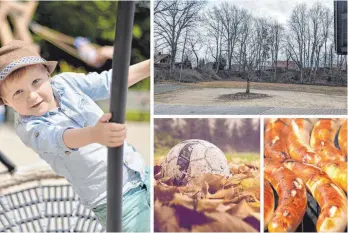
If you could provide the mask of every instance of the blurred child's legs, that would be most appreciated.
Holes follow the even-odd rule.
[[[122,226],[122,232],[150,232],[150,186],[149,167],[146,167],[146,173],[145,186],[136,188],[129,191],[123,196],[123,203]],[[93,209],[93,210],[102,226],[106,229],[107,215],[107,204],[104,204]]]

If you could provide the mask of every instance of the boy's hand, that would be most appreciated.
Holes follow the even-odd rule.
[[[94,142],[104,145],[108,147],[116,147],[121,146],[124,142],[126,135],[127,130],[126,129],[125,124],[120,124],[111,122],[107,122],[111,119],[112,115],[111,113],[106,113],[101,117],[99,121],[96,125],[92,127],[92,137]]]

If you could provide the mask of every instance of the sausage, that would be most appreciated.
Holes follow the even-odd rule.
[[[347,161],[348,151],[347,137],[348,129],[347,120],[348,119],[344,120],[339,132],[338,137],[339,146],[343,154],[344,155],[345,155]]]
[[[275,189],[279,197],[278,205],[275,211],[273,216],[268,225],[269,232],[294,232],[301,222],[306,210],[307,204],[307,199],[305,186],[300,178],[299,178],[292,172],[281,164],[275,161],[265,158],[264,162],[265,166],[264,170],[265,178],[270,181],[270,182]]]
[[[347,224],[346,219],[347,221],[347,199],[345,194],[339,187],[334,184],[331,180],[321,169],[309,164],[303,164],[299,162],[293,161],[285,161],[284,165],[303,181],[305,184],[307,189],[318,203],[320,207],[320,213],[317,220],[316,226],[317,232],[343,232]]]
[[[275,200],[273,191],[271,186],[269,182],[265,179],[264,182],[264,229],[267,229],[267,226],[269,222],[273,215],[275,206]]]
[[[347,193],[347,162],[343,162],[337,161],[338,162],[332,161],[323,161],[318,164],[318,165],[329,177],[333,182]]]
[[[287,125],[292,121],[289,119],[272,119],[267,123],[264,136],[264,151],[265,157],[269,158],[276,161],[281,162],[285,161],[285,160],[290,158],[290,157],[287,150],[286,141],[287,135],[289,130],[289,126]]]
[[[339,129],[339,119],[320,119],[315,125],[312,131],[310,140],[310,144],[316,153],[318,153],[320,157],[324,160],[345,161],[345,156],[341,150],[337,148],[334,143],[335,137]]]
[[[296,119],[291,122],[290,131],[287,140],[287,147],[291,158],[297,161],[316,165],[322,158],[309,146],[310,133],[313,127],[313,121],[310,121],[310,119]]]

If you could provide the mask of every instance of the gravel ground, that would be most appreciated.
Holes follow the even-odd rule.
[[[304,108],[321,109],[343,109],[347,108],[347,97],[333,94],[325,94],[301,92],[267,90],[252,89],[252,93],[267,94],[273,97],[269,98],[248,100],[227,101],[218,100],[218,96],[224,94],[231,94],[244,91],[246,89],[232,88],[198,88],[194,87],[188,88],[177,88],[178,85],[170,85],[173,91],[165,91],[165,85],[170,86],[167,84],[156,84],[155,91],[157,88],[157,94],[155,94],[155,100],[156,104],[159,103],[171,105],[187,105],[216,106],[225,106],[262,107]]]
[[[154,93],[155,94],[159,94],[172,91],[183,89],[190,88],[190,86],[177,84],[169,83],[163,83],[161,84],[155,84]]]
[[[347,109],[327,109],[319,108],[321,109],[296,108],[264,107],[252,107],[230,106],[226,105],[214,106],[209,105],[209,106],[183,105],[156,104],[154,111],[156,115],[347,115]]]

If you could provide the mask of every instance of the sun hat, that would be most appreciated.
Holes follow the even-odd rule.
[[[57,65],[57,61],[47,61],[38,54],[31,49],[32,45],[19,40],[14,40],[4,46],[0,48],[0,86],[4,81],[11,73],[20,68],[27,66],[37,64],[43,64],[51,75]],[[0,97],[0,105],[3,105],[3,102]]]

